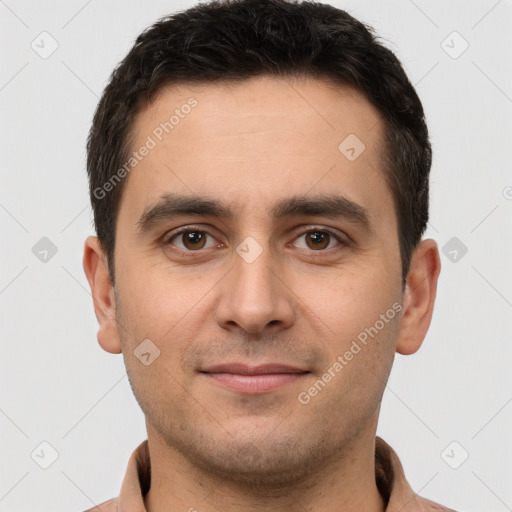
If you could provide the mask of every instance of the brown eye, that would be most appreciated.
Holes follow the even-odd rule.
[[[310,249],[314,251],[321,251],[333,247],[332,242],[337,242],[338,245],[343,245],[339,238],[332,233],[328,231],[320,230],[310,230],[301,234],[297,239],[304,237],[305,245],[297,245],[297,247],[306,249]]]
[[[192,250],[197,249],[202,249],[204,246],[206,238],[204,233],[197,231],[193,231],[189,232],[181,233],[182,240],[187,248]]]
[[[313,249],[325,249],[328,245],[329,240],[331,236],[329,234],[316,231],[306,234],[306,242],[309,247]]]
[[[174,245],[179,248],[186,251],[195,251],[204,249],[207,241],[207,237],[214,238],[204,231],[196,229],[189,228],[176,233],[167,239],[165,243],[168,244]]]

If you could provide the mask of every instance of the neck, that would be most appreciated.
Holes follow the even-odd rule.
[[[156,432],[148,425],[148,442],[151,460],[151,487],[144,499],[147,512],[240,512],[260,512],[270,510],[280,512],[385,512],[386,504],[378,490],[375,478],[375,428],[351,440],[350,446],[345,446],[320,468],[315,468],[305,480],[277,489],[263,489],[239,484],[227,478],[221,478],[198,468],[182,454],[168,446]]]

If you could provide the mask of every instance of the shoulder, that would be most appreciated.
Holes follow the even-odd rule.
[[[431,512],[458,512],[456,511],[434,502],[428,499],[424,498],[420,498],[422,507],[420,511]]]
[[[415,493],[401,499],[397,499],[393,498],[388,504],[385,512],[457,512],[456,510],[442,505],[438,503],[418,495]]]
[[[405,505],[398,508],[396,505],[386,508],[386,512],[454,512],[458,512],[453,509],[447,507],[423,497],[416,495],[405,504]]]
[[[84,511],[82,512],[117,512],[117,506],[118,498],[112,498],[91,508]]]
[[[376,436],[375,453],[375,463],[376,479],[379,490],[388,502],[386,512],[456,512],[455,510],[418,495],[411,487],[405,476],[404,470],[400,460],[397,454],[391,446],[378,436]]]

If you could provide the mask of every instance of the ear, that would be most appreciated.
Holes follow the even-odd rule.
[[[116,354],[122,352],[116,316],[116,307],[114,291],[110,278],[106,257],[102,249],[98,238],[94,236],[90,236],[86,239],[84,247],[83,267],[90,286],[94,304],[94,309],[99,326],[97,338],[100,345],[107,352]]]
[[[403,307],[403,314],[400,326],[400,331],[395,351],[403,355],[409,355],[415,353],[420,347],[430,326],[436,294],[438,278],[441,270],[441,265],[437,243],[431,239],[420,241],[412,255],[410,268],[407,278],[407,282],[404,294]]]

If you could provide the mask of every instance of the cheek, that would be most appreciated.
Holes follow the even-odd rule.
[[[181,361],[187,349],[194,340],[200,338],[200,330],[206,326],[209,313],[208,298],[212,283],[203,276],[190,277],[182,274],[178,276],[175,270],[171,273],[164,265],[144,265],[144,261],[134,262],[133,267],[125,266],[119,274],[120,291],[118,317],[120,323],[125,329],[120,328],[126,364],[131,368],[136,380],[140,380],[142,386],[146,382],[159,383],[159,379],[172,385],[173,377],[181,382],[189,377],[189,368],[182,368]],[[150,352],[157,354],[155,361],[146,369],[135,355],[136,351],[140,352],[146,339],[152,340],[146,343]]]
[[[357,336],[360,332],[374,324],[394,304],[396,296],[396,288],[393,283],[386,279],[386,274],[379,270],[379,265],[376,260],[374,264],[368,265],[364,268],[340,269],[332,274],[323,286],[311,286],[303,295],[305,303],[326,325],[331,336],[343,343]]]
[[[187,322],[186,317],[195,309],[201,309],[201,299],[207,295],[212,283],[204,275],[193,275],[177,268],[171,268],[168,262],[162,261],[155,263],[149,258],[142,257],[135,258],[125,266],[119,280],[122,284],[122,290],[126,313],[130,315],[129,320],[133,324],[149,330],[156,336],[162,337],[179,322]]]
[[[370,410],[380,398],[392,365],[399,328],[401,303],[393,298],[394,294],[383,285],[380,288],[376,286],[352,289],[347,286],[347,293],[338,293],[323,297],[322,302],[323,306],[322,315],[330,330],[324,331],[326,336],[316,341],[323,341],[324,348],[329,354],[320,379],[328,380],[334,384],[329,384],[330,392],[322,395],[324,400],[337,400],[348,391],[351,390],[344,399],[356,409],[361,406],[359,400],[366,396]]]

